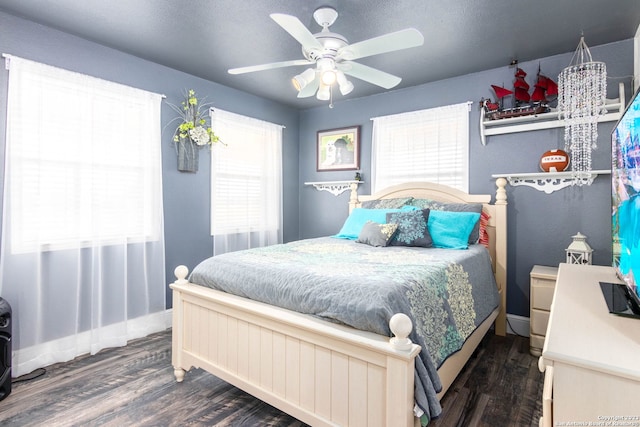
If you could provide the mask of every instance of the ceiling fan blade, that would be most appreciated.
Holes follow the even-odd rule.
[[[413,47],[420,46],[424,43],[424,38],[420,32],[413,28],[406,29],[373,38],[345,46],[338,50],[338,59],[351,60],[384,53]]]
[[[387,89],[393,88],[400,83],[402,79],[399,77],[362,64],[350,61],[347,61],[337,64],[338,69],[351,76],[368,82]]]
[[[302,23],[299,19],[293,16],[285,14],[274,13],[269,16],[294,38],[304,47],[308,49],[312,48],[321,49],[323,48],[319,41],[314,36]]]
[[[314,62],[304,59],[302,60],[290,60],[288,61],[276,62],[258,65],[244,67],[229,69],[227,73],[234,74],[240,74],[252,72],[272,69],[284,67],[314,64]]]
[[[299,98],[304,98],[309,97],[315,95],[319,87],[319,79],[316,75],[316,77],[313,81],[308,84],[301,90],[299,92],[297,96]]]

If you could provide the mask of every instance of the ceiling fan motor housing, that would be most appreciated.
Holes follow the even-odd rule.
[[[324,31],[313,35],[324,48],[321,50],[312,48],[307,50],[303,45],[302,50],[304,57],[314,62],[321,58],[329,57],[335,59],[340,48],[348,45],[347,39],[341,35],[326,31]]]
[[[314,12],[313,16],[318,25],[322,27],[322,31],[313,35],[323,48],[322,51],[316,48],[303,46],[302,50],[304,57],[312,61],[317,61],[322,58],[330,58],[335,60],[339,49],[348,45],[348,40],[343,36],[336,33],[330,32],[328,27],[334,23],[338,16],[338,12],[332,7],[325,6],[319,8]]]

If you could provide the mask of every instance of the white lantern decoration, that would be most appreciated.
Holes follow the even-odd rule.
[[[586,241],[586,236],[578,232],[576,235],[572,236],[573,241],[566,250],[566,262],[570,264],[592,264],[592,253],[593,251]]]

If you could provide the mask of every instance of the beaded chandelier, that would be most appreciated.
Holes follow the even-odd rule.
[[[562,71],[558,78],[558,109],[560,117],[565,119],[565,151],[570,152],[572,169],[578,176],[582,172],[591,172],[591,151],[596,148],[598,135],[597,128],[599,116],[606,113],[605,105],[606,91],[606,64],[602,62],[595,62],[582,36],[569,66]],[[578,180],[579,185],[583,181]]]

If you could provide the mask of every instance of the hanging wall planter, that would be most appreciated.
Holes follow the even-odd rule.
[[[189,90],[185,95],[186,100],[181,102],[181,108],[171,104],[167,104],[181,116],[173,120],[180,120],[181,122],[174,132],[173,141],[175,145],[177,156],[177,167],[179,171],[194,173],[198,171],[199,159],[199,151],[202,147],[207,146],[211,147],[214,143],[219,142],[219,138],[215,134],[211,128],[207,126],[208,110],[211,104],[199,103],[194,90]]]
[[[199,147],[188,138],[179,138],[179,140],[176,144],[177,154],[177,167],[180,172],[190,172],[194,173],[198,171],[199,161]]]

